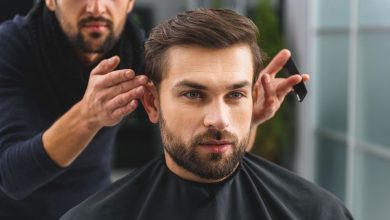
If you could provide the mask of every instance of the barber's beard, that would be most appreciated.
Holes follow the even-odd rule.
[[[247,145],[248,145],[249,133],[246,137],[239,141],[235,135],[226,131],[210,130],[195,136],[191,139],[189,146],[184,143],[181,139],[168,129],[162,115],[160,115],[160,127],[163,145],[165,150],[171,157],[175,163],[181,167],[202,178],[210,180],[217,180],[225,178],[232,174],[244,156]],[[209,153],[205,155],[200,155],[199,150],[199,144],[214,140],[227,140],[232,143],[232,153]]]
[[[118,37],[114,37],[113,24],[111,21],[105,18],[101,17],[88,17],[81,20],[78,24],[78,28],[77,35],[73,37],[69,37],[70,42],[77,48],[79,48],[82,52],[87,53],[105,53],[112,49],[115,44],[118,40]],[[89,22],[104,22],[107,26],[108,32],[109,33],[105,35],[104,33],[96,32],[87,33],[87,36],[83,35],[81,30],[85,24]]]
[[[77,36],[70,38],[69,39],[70,43],[81,51],[85,53],[98,53],[102,54],[107,52],[113,48],[118,39],[116,39],[112,33],[111,31],[109,35],[107,35],[100,45],[96,46],[94,42],[93,44],[93,40],[97,40],[102,37],[103,37],[101,33],[95,32],[89,34],[89,38],[86,37],[81,34],[81,32],[78,32]]]
[[[83,19],[78,22],[77,28],[73,27],[63,19],[61,13],[56,13],[57,18],[61,23],[62,28],[66,35],[69,41],[73,47],[78,49],[84,53],[98,53],[102,54],[107,52],[113,48],[113,47],[119,39],[119,35],[120,37],[123,27],[121,28],[120,33],[114,33],[113,24],[111,20],[101,17],[88,17]],[[83,26],[89,22],[103,22],[107,25],[108,33],[94,32],[87,33],[83,33],[82,30]]]

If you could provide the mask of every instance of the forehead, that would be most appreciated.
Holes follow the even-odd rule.
[[[212,87],[219,85],[224,85],[228,86],[239,82],[248,81],[252,86],[253,74],[253,58],[249,46],[242,44],[238,44],[230,47],[221,49],[205,48],[187,45],[175,46],[167,50],[167,66],[161,85],[166,84],[172,85],[183,80],[196,82],[200,84]]]

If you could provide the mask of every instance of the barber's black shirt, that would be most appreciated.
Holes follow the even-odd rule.
[[[82,98],[87,86],[90,72],[94,65],[87,67],[78,59],[66,37],[61,30],[54,14],[45,8],[43,0],[25,17],[17,16],[12,20],[2,23],[0,27],[0,219],[57,219],[70,208],[78,204],[92,194],[110,184],[111,163],[112,148],[119,126],[102,128],[77,159],[67,168],[58,167],[50,158],[44,149],[42,142],[42,134],[62,115]],[[119,68],[131,68],[137,73],[142,73],[143,61],[142,53],[144,38],[141,32],[131,21],[129,16],[122,37],[111,51],[105,54],[104,58],[116,55],[121,56],[121,62]],[[126,148],[134,148],[139,145],[132,145],[130,141]]]

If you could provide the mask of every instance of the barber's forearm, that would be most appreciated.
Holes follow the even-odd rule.
[[[74,106],[51,126],[47,131],[43,133],[42,139],[44,147],[47,153],[54,162],[61,167],[66,167],[70,165],[86,147],[90,142],[99,130],[100,128],[95,125],[91,127],[91,125],[86,118],[84,118],[82,113],[80,103],[79,103]]]
[[[1,151],[0,156],[0,185],[2,192],[11,198],[17,200],[25,198],[37,189],[50,181],[56,176],[61,174],[66,169],[62,169],[55,165],[51,159],[47,155],[42,144],[42,134],[40,133],[29,139],[14,143]]]

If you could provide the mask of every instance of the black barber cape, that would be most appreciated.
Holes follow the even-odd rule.
[[[139,169],[133,171],[122,179],[114,183],[107,189],[94,195],[76,207],[72,209],[61,218],[62,220],[73,219],[93,220],[106,219],[114,220],[119,219],[145,220],[156,219],[180,219],[219,220],[282,219],[305,219],[316,220],[329,219],[333,220],[342,219],[352,219],[351,215],[338,199],[326,191],[286,170],[249,153],[247,153],[236,172],[230,177],[222,182],[214,184],[201,184],[185,180],[177,176],[168,169],[163,158],[157,159]]]

